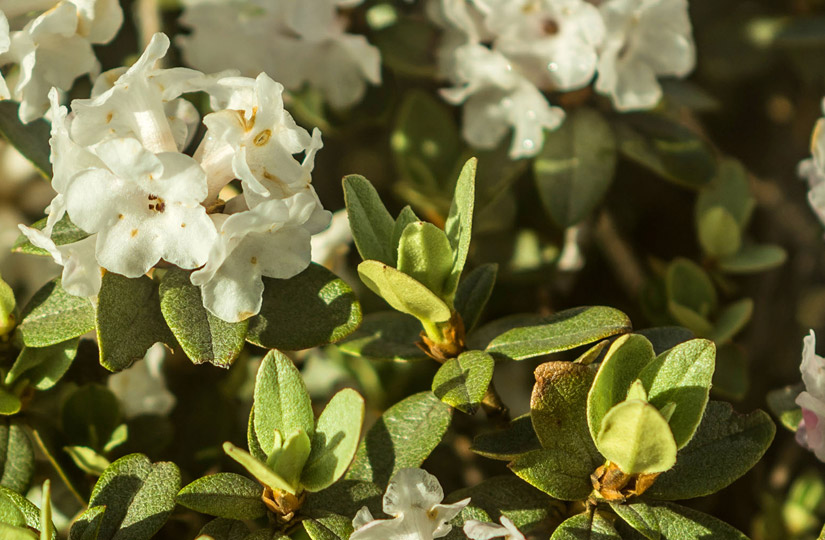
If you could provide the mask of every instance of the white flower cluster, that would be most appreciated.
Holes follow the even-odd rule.
[[[192,29],[192,33],[178,39],[186,63],[198,69],[212,71],[235,68],[245,75],[253,75],[263,71],[282,83],[288,90],[299,90],[306,84],[320,90],[328,103],[334,108],[346,108],[361,100],[366,90],[367,83],[380,84],[380,52],[368,43],[363,36],[347,33],[348,18],[343,10],[360,5],[362,0],[184,0],[185,9],[181,19],[182,24]]]
[[[366,505],[358,512],[353,521],[354,532],[350,536],[350,540],[431,540],[447,536],[453,528],[450,522],[470,503],[470,497],[451,504],[442,504],[444,493],[436,477],[421,469],[408,468],[397,471],[390,481],[383,499],[383,511],[393,519],[374,519]],[[467,537],[473,540],[489,540],[495,538],[503,538],[507,540],[525,540],[523,536],[509,519],[502,515],[500,525],[472,520],[466,520],[463,529]]]
[[[310,183],[315,154],[322,146],[319,130],[311,135],[297,125],[283,106],[282,86],[263,74],[254,79],[227,74],[209,75],[186,68],[161,69],[154,66],[170,46],[166,35],[156,34],[141,57],[132,67],[102,74],[93,87],[91,99],[74,100],[71,114],[57,103],[56,93],[52,91],[52,185],[57,194],[49,206],[47,223],[43,231],[20,226],[32,243],[50,252],[57,263],[63,265],[63,286],[71,295],[92,296],[100,291],[102,269],[133,278],[144,275],[161,261],[192,270],[191,282],[201,288],[205,308],[224,320],[236,323],[260,312],[263,288],[262,276],[287,279],[303,271],[310,262],[310,236],[326,228],[332,214],[324,210]],[[181,95],[198,91],[209,94],[213,111],[202,118],[207,130],[192,157],[184,153],[200,124],[197,110]],[[54,225],[65,215],[91,236],[68,245],[55,245],[51,238]],[[243,192],[223,201],[218,197],[232,180],[239,178]],[[292,156],[304,153],[302,163]]]
[[[799,163],[797,172],[800,177],[807,181],[809,187],[808,198],[809,203],[823,224],[825,224],[825,117],[821,117],[816,124],[811,137],[811,151],[812,157]],[[822,107],[825,113],[825,100],[823,100]]]
[[[686,0],[434,0],[430,5],[431,16],[448,30],[439,55],[443,73],[455,86],[442,91],[443,97],[452,104],[464,104],[464,137],[473,146],[485,149],[494,148],[512,127],[514,134],[509,154],[513,159],[532,156],[542,149],[545,128],[552,131],[562,124],[565,115],[562,109],[550,104],[545,92],[566,92],[583,89],[595,79],[594,90],[609,97],[617,110],[626,111],[653,108],[663,94],[657,78],[663,76],[686,76],[695,66],[695,50]]]
[[[123,14],[118,0],[0,0],[0,65],[15,64],[19,67],[6,82],[0,74],[0,99],[13,98],[21,103],[19,114],[21,121],[29,122],[42,116],[49,108],[48,91],[53,87],[67,91],[77,78],[88,73],[95,77],[101,68],[91,46],[111,42],[123,23]]]

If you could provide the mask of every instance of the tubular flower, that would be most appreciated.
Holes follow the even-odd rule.
[[[825,461],[825,359],[815,353],[816,339],[812,329],[804,339],[803,353],[800,368],[805,389],[796,399],[796,404],[802,408],[802,419],[797,430],[796,438],[799,443],[813,452],[820,461]]]

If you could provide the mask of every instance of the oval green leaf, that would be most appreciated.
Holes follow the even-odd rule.
[[[365,285],[385,300],[392,307],[398,311],[411,315],[423,321],[442,322],[449,320],[451,316],[451,311],[447,304],[420,282],[392,267],[375,260],[367,260],[358,265],[358,272]]]
[[[475,414],[486,392],[492,378],[495,362],[491,356],[481,351],[466,351],[456,358],[451,358],[442,365],[437,372],[432,382],[432,392],[446,403],[468,414]]]
[[[677,446],[667,421],[656,408],[645,402],[637,400],[627,400],[613,407],[603,418],[601,429],[596,439],[596,445],[603,456],[628,474],[651,473],[663,472],[671,468],[676,463]]]

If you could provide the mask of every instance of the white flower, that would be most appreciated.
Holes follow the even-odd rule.
[[[109,139],[97,145],[95,152],[106,167],[86,169],[72,178],[65,195],[66,209],[73,222],[84,231],[97,234],[96,250],[98,263],[108,270],[133,278],[144,274],[162,259],[188,270],[205,264],[216,237],[215,228],[200,203],[206,196],[206,180],[204,172],[193,158],[176,152],[154,154],[145,149],[135,138]]]
[[[796,404],[801,407],[803,417],[796,434],[797,440],[801,445],[813,451],[819,460],[825,461],[825,359],[815,353],[815,334],[812,329],[809,335],[804,338],[803,354],[800,369],[805,389],[796,399]]]
[[[206,71],[238,67],[243,75],[255,76],[263,70],[291,90],[299,90],[306,84],[319,89],[331,106],[338,108],[351,106],[363,97],[367,83],[380,84],[380,54],[363,36],[345,33],[348,22],[338,9],[358,5],[360,1],[306,0],[242,0],[232,1],[208,0],[187,0],[181,22],[193,30],[190,35],[178,38],[187,64]]]
[[[18,63],[20,68],[12,94],[15,99],[21,102],[19,113],[22,122],[28,122],[41,116],[50,106],[47,95],[52,86],[67,91],[73,84],[74,80],[85,74],[95,74],[100,68],[91,44],[107,43],[115,36],[123,21],[123,15],[117,0],[66,0],[59,2],[51,2],[52,6],[33,4],[24,12],[20,6],[9,13],[23,15],[28,11],[45,10],[42,14],[31,20],[21,30],[12,32],[7,50],[0,58],[0,63]]]
[[[501,515],[500,519],[501,525],[473,520],[467,520],[464,524],[463,530],[469,539],[476,540],[490,540],[496,538],[502,538],[505,540],[525,540],[524,536],[507,517]]]
[[[162,344],[157,343],[148,350],[143,360],[136,363],[127,369],[109,376],[107,383],[108,388],[118,397],[123,414],[127,419],[146,414],[166,416],[175,407],[176,398],[167,388],[162,368],[166,355],[166,350]]]
[[[798,176],[807,181],[809,186],[808,199],[810,205],[817,215],[822,223],[825,224],[825,117],[818,120],[814,128],[811,139],[811,151],[812,157],[799,163],[797,170]],[[821,105],[825,112],[825,99]]]
[[[599,8],[604,20],[607,31],[607,36],[600,51],[598,66],[598,77],[595,87],[598,92],[608,95],[617,109],[621,111],[653,108],[661,98],[662,90],[657,80],[657,76],[672,76],[685,77],[695,66],[695,52],[687,0],[606,0]]]
[[[440,504],[444,496],[443,491],[437,479],[422,469],[400,469],[390,481],[383,499],[383,511],[394,519],[374,520],[367,507],[363,507],[352,522],[355,529],[349,540],[430,540],[446,536],[453,527],[448,523],[470,502],[468,498],[453,504]]]
[[[74,243],[57,246],[49,236],[42,231],[19,224],[20,231],[37,247],[47,250],[57,264],[63,266],[62,279],[62,287],[71,295],[88,297],[97,295],[101,287],[102,273],[101,268],[95,257],[96,235],[90,236]]]
[[[135,64],[125,71],[118,69],[109,74],[103,74],[95,86],[95,94],[89,99],[73,100],[72,107],[74,117],[71,127],[71,137],[81,146],[91,146],[111,138],[135,137],[150,151],[155,153],[180,151],[188,138],[188,129],[181,127],[180,122],[187,124],[187,120],[170,118],[170,112],[180,111],[186,116],[192,115],[193,107],[181,107],[176,99],[184,93],[207,89],[214,83],[215,77],[209,77],[197,71],[184,68],[162,69],[155,67],[156,62],[165,55],[169,45],[169,38],[159,33],[153,36],[147,48]],[[111,83],[112,77],[118,77]]]
[[[532,156],[539,152],[543,145],[545,129],[555,130],[564,119],[564,111],[549,104],[543,94],[531,83],[515,71],[506,57],[479,44],[468,44],[455,49],[457,70],[453,77],[459,86],[442,90],[442,94],[449,103],[458,104],[466,101],[463,116],[463,133],[466,140],[475,147],[486,149],[494,148],[511,127],[514,131],[509,156],[514,159]]]
[[[310,264],[310,236],[326,227],[331,214],[324,210],[309,185],[305,190],[285,199],[270,199],[251,208],[230,215],[213,213],[212,218],[219,231],[218,239],[213,246],[205,266],[191,275],[191,282],[202,288],[204,307],[224,321],[235,322],[247,319],[260,311],[264,286],[262,276],[285,279],[295,276]]]
[[[487,0],[476,3],[482,6],[487,27],[495,36],[493,48],[520,65],[523,73],[541,88],[567,91],[580,88],[590,83],[595,73],[597,57],[596,49],[604,39],[605,27],[597,8],[583,0]]]
[[[329,228],[313,236],[311,240],[312,256],[313,261],[326,267],[336,273],[345,269],[345,257],[349,253],[353,238],[346,210],[346,208],[333,213]]]
[[[10,45],[9,24],[6,15],[0,10],[0,55],[7,52],[9,49]],[[11,95],[4,77],[0,73],[0,100],[10,99]]]
[[[269,197],[284,198],[303,190],[309,181],[306,168],[292,156],[305,151],[311,163],[314,158],[314,154],[321,146],[319,133],[314,138],[296,123],[285,109],[282,97],[283,86],[262,72],[256,79],[241,77],[227,77],[219,80],[211,91],[213,108],[218,110],[205,116],[204,123],[208,129],[195,155],[207,174],[209,189],[208,201],[213,201],[223,187],[234,178],[241,179],[249,204],[253,205]]]

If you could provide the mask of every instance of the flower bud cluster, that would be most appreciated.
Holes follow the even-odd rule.
[[[94,297],[100,289],[102,269],[133,278],[144,275],[162,261],[192,271],[191,282],[201,288],[204,306],[221,319],[235,323],[260,312],[263,288],[262,276],[287,279],[303,271],[310,262],[310,237],[328,226],[331,214],[324,210],[310,182],[315,154],[322,146],[319,130],[310,134],[296,124],[282,104],[283,87],[264,74],[252,79],[229,73],[209,75],[187,68],[160,69],[155,63],[165,55],[170,43],[165,35],[157,33],[134,66],[102,74],[93,87],[91,98],[72,101],[70,113],[58,104],[56,92],[52,90],[52,116],[51,157],[54,171],[52,185],[57,194],[50,204],[44,230],[20,226],[32,243],[50,252],[57,263],[63,265],[63,286],[70,294]],[[200,91],[209,95],[212,112],[204,116],[205,134],[192,155],[185,154],[201,122],[198,111],[183,95]],[[66,215],[89,236],[74,243],[58,245],[50,238],[55,226]],[[228,185],[237,179],[243,190],[239,192]],[[305,154],[301,162],[293,155]]]
[[[0,4],[0,65],[16,64],[18,68],[6,81],[0,75],[0,99],[12,98],[20,102],[19,117],[25,124],[40,117],[49,109],[48,91],[53,87],[67,91],[76,79],[86,74],[97,75],[101,67],[91,46],[111,42],[123,24],[123,14],[118,0],[2,0]]]
[[[368,43],[363,36],[345,32],[349,23],[345,10],[361,4],[364,0],[233,0],[184,0],[185,9],[180,22],[193,30],[191,34],[178,39],[186,64],[205,71],[214,71],[235,68],[245,75],[254,75],[264,70],[291,91],[298,91],[306,84],[321,91],[326,101],[334,108],[346,108],[360,101],[366,90],[367,83],[378,85],[381,81],[379,50]]]
[[[512,127],[514,134],[509,154],[513,158],[529,157],[539,152],[543,144],[543,131],[556,129],[564,121],[564,110],[549,103],[545,92],[569,92],[587,87],[595,79],[594,90],[607,96],[618,111],[651,109],[661,100],[662,90],[657,78],[663,76],[686,76],[696,64],[687,0],[435,0],[429,5],[431,16],[448,30],[439,53],[443,75],[454,83],[454,87],[442,91],[443,97],[452,104],[464,104],[464,137],[473,146],[486,149],[495,147]]]

